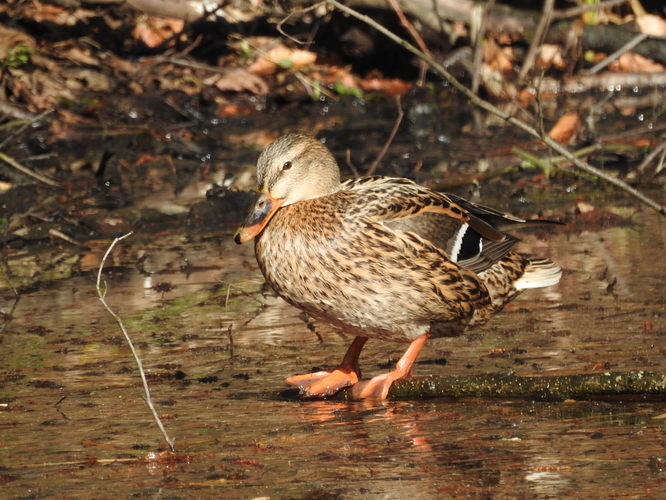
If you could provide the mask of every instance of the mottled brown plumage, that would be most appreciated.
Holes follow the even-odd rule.
[[[282,298],[316,318],[328,322],[357,337],[338,370],[292,377],[287,382],[299,385],[307,395],[328,395],[347,385],[354,385],[354,394],[359,397],[385,398],[392,381],[408,374],[419,350],[429,336],[484,322],[522,289],[552,285],[559,281],[560,269],[548,260],[532,260],[510,251],[516,239],[503,233],[501,229],[524,221],[450,195],[435,192],[406,179],[375,177],[340,182],[338,166],[330,152],[318,141],[310,137],[290,133],[267,147],[258,160],[259,197],[245,224],[237,232],[236,241],[241,242],[256,237],[255,251],[258,263],[267,281]],[[358,356],[367,338],[411,343],[410,348],[393,372],[359,384]]]

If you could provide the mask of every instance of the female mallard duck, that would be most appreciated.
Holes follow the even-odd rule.
[[[404,178],[370,177],[340,182],[339,168],[331,152],[313,137],[289,133],[267,147],[259,157],[257,171],[259,195],[244,224],[236,231],[235,240],[239,244],[255,238],[256,257],[265,279],[283,299],[314,317],[328,322],[356,336],[337,369],[289,377],[286,382],[298,386],[307,396],[327,396],[351,384],[353,397],[385,399],[392,382],[409,375],[413,364],[428,337],[484,322],[523,289],[550,286],[559,282],[561,272],[558,266],[546,259],[531,259],[510,251],[517,239],[500,231],[503,227],[527,222],[454,196],[433,191]],[[359,355],[368,338],[411,343],[394,370],[360,383]]]

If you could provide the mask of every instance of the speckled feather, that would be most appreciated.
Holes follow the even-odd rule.
[[[391,178],[384,184],[376,179],[366,184],[356,183],[351,187],[329,195],[303,201],[280,209],[256,240],[256,256],[266,280],[285,300],[315,317],[337,325],[348,333],[397,341],[409,341],[429,330],[432,323],[458,321],[462,324],[485,319],[497,308],[491,299],[489,287],[500,297],[515,295],[510,282],[521,274],[528,261],[514,253],[505,258],[500,266],[481,275],[463,269],[449,259],[442,249],[414,233],[390,229],[381,223],[431,209],[431,202],[436,201],[435,209],[444,209],[439,195],[411,183],[395,183]],[[462,212],[453,214],[464,221]]]
[[[516,240],[499,230],[502,225],[520,224],[524,221],[455,197],[433,191],[406,179],[375,177],[339,182],[338,166],[329,151],[315,140],[289,134],[263,152],[258,164],[259,185],[267,191],[291,193],[298,191],[298,199],[289,199],[276,211],[255,240],[256,257],[266,280],[282,298],[316,318],[332,323],[349,334],[407,343],[429,331],[433,334],[484,322],[523,288],[546,286],[559,280],[559,268],[547,260],[534,261],[510,251]],[[479,246],[474,255],[460,249],[464,238]],[[530,278],[525,286],[518,286],[525,275]],[[300,163],[292,172],[292,158]]]

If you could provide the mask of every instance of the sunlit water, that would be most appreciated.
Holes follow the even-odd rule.
[[[90,259],[88,272],[21,297],[7,331],[1,336],[0,415],[0,485],[2,498],[125,498],[132,497],[183,498],[430,498],[469,497],[523,498],[598,497],[609,491],[622,498],[664,498],[666,404],[636,401],[535,403],[522,401],[486,400],[388,402],[380,405],[280,399],[284,376],[338,363],[349,341],[325,325],[315,324],[313,332],[295,310],[263,289],[250,246],[235,247],[228,234],[213,238],[166,236],[148,244],[125,240],[118,264],[107,273],[108,302],[125,320],[149,374],[156,405],[180,452],[190,457],[174,464],[136,460],[165,447],[144,404],[134,363],[116,325],[101,308],[93,288],[98,257]],[[559,286],[525,293],[489,324],[459,338],[433,341],[420,360],[446,360],[446,364],[417,364],[416,375],[496,372],[535,375],[642,369],[665,371],[666,327],[664,319],[666,234],[662,220],[646,211],[630,225],[591,232],[566,227],[540,239],[526,234],[522,249],[557,260],[565,271]],[[371,341],[361,360],[365,377],[386,370],[380,366],[399,357],[404,346]],[[138,247],[149,253],[152,275],[134,268]],[[168,281],[174,289],[161,293],[151,287]],[[11,306],[10,295],[6,293],[3,308]],[[186,260],[192,266],[185,272],[180,263]]]

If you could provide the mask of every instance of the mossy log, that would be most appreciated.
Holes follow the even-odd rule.
[[[422,399],[452,397],[511,398],[537,400],[591,399],[612,396],[666,396],[666,374],[662,373],[642,371],[631,371],[627,372],[609,372],[553,376],[533,376],[529,377],[501,374],[486,374],[470,376],[431,376],[395,381],[389,392],[388,399]],[[340,395],[344,398],[350,398],[349,390]]]

